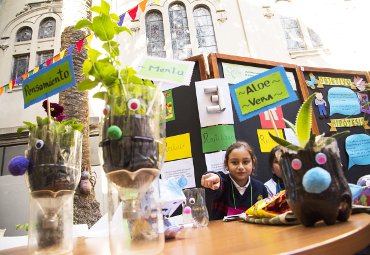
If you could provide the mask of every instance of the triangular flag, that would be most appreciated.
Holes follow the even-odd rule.
[[[22,79],[25,80],[28,76],[28,72],[27,72],[22,75]]]
[[[138,6],[139,6],[142,12],[144,12],[146,8],[146,5],[148,0],[142,0],[144,1],[140,2]]]
[[[35,67],[33,70],[33,73],[37,73],[39,71],[39,67]]]
[[[60,55],[60,59],[63,59],[65,54],[66,49],[64,49],[58,54]]]
[[[120,18],[120,19],[118,23],[117,22],[118,26],[122,26],[125,16],[126,13],[124,13],[118,17]]]
[[[69,45],[68,51],[68,55],[71,55],[75,46],[75,44],[74,44],[70,46]]]
[[[39,70],[41,70],[42,69],[44,64],[43,63],[39,65]]]
[[[8,87],[10,92],[11,91],[13,90],[12,82],[9,82]]]
[[[33,70],[32,70],[28,72],[28,77],[32,75],[33,74]]]
[[[76,46],[77,51],[80,52],[81,52],[81,49],[83,45],[85,38],[83,38],[75,44]]]
[[[134,20],[135,20],[138,9],[138,5],[128,11],[128,13],[133,21]]]
[[[58,61],[59,61],[60,57],[60,56],[58,53],[57,55],[53,57],[53,61],[54,63]],[[41,69],[41,68],[40,67],[40,69]]]
[[[155,3],[159,5],[160,4],[160,0],[155,0]]]
[[[18,77],[16,80],[15,86],[17,86],[21,84],[21,77]]]
[[[86,37],[86,40],[88,44],[90,44],[93,38],[93,34],[90,34],[90,35]]]
[[[51,64],[52,64],[53,58],[48,59],[45,63],[47,67],[48,66]],[[35,73],[35,72],[34,71],[34,73]]]
[[[0,88],[0,96],[3,92],[7,92],[8,88],[8,85],[6,85]]]

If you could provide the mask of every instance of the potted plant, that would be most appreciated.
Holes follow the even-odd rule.
[[[23,122],[26,126],[18,129],[18,132],[29,131],[29,135],[28,146],[25,157],[16,157],[11,160],[9,164],[9,171],[14,175],[20,175],[26,173],[26,182],[30,192],[29,243],[30,252],[57,254],[65,252],[71,252],[73,247],[72,237],[73,215],[73,194],[80,180],[81,172],[80,173],[82,151],[81,140],[81,132],[83,125],[78,123],[76,119],[64,120],[63,107],[52,102],[49,107],[45,105],[49,104],[45,100],[44,107],[51,109],[52,115],[45,118],[37,117],[37,123]]]
[[[120,44],[115,40],[116,36],[123,32],[131,33],[127,27],[118,26],[119,17],[115,14],[110,12],[110,5],[106,2],[101,0],[101,5],[92,7],[91,10],[97,14],[91,21],[84,19],[77,22],[75,29],[88,29],[97,39],[101,41],[102,51],[87,46],[87,53],[88,57],[83,64],[83,73],[87,78],[77,85],[79,90],[88,90],[98,87],[99,91],[92,97],[101,99],[105,101],[101,124],[101,140],[100,145],[102,154],[103,166],[108,182],[108,191],[110,238],[111,252],[118,255],[123,252],[158,253],[163,249],[164,237],[160,230],[162,223],[158,189],[158,179],[165,152],[165,118],[164,97],[160,90],[149,80],[142,79],[136,76],[136,72],[130,67],[121,68],[119,59],[120,53]]]
[[[331,137],[324,137],[324,135],[317,135],[311,134],[312,118],[312,103],[315,97],[315,92],[303,103],[298,112],[295,125],[286,120],[287,125],[295,132],[299,142],[299,146],[293,144],[283,139],[270,134],[271,138],[279,144],[283,146],[280,162],[283,172],[283,178],[285,185],[288,203],[294,213],[304,226],[313,226],[317,221],[322,220],[328,225],[334,224],[337,220],[341,221],[345,221],[349,218],[351,211],[351,191],[343,173],[339,151],[335,138],[349,132],[344,132],[336,134]]]

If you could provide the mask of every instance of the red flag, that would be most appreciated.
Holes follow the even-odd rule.
[[[76,46],[77,51],[80,52],[84,42],[85,38],[83,38],[75,44]]]
[[[52,62],[53,58],[51,58],[46,61],[46,66],[49,66]]]
[[[138,5],[128,11],[128,13],[133,21],[134,20],[135,20],[138,9]]]

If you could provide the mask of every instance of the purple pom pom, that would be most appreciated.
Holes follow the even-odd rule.
[[[16,156],[10,160],[8,167],[9,172],[14,176],[16,176],[23,175],[27,170],[29,166],[29,160],[23,156]]]

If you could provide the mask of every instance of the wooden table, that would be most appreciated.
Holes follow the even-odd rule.
[[[209,223],[208,227],[195,229],[191,228],[186,229],[174,240],[166,241],[163,254],[183,255],[206,254],[216,255],[241,254],[324,254],[352,254],[364,248],[370,244],[370,215],[362,213],[353,215],[349,218],[348,222],[340,223],[331,226],[327,226],[321,222],[316,224],[315,227],[304,227],[303,225],[287,226],[276,226],[262,225],[239,222],[231,222],[213,221]],[[101,255],[110,254],[108,238],[77,238],[73,254]],[[1,251],[0,254],[16,255],[27,254],[27,247],[20,247]]]

